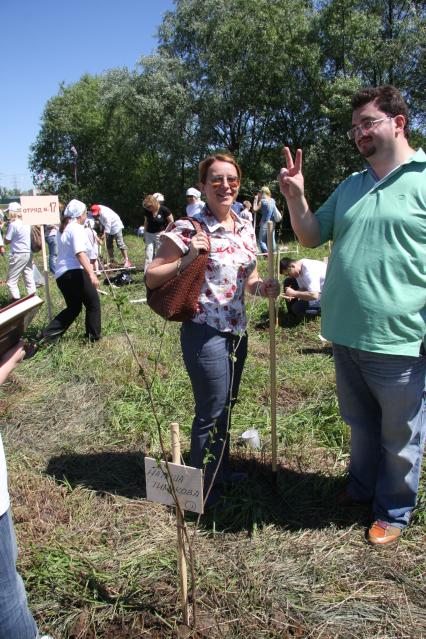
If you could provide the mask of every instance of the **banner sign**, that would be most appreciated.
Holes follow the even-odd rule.
[[[57,195],[47,195],[43,196],[21,196],[21,202],[22,218],[24,223],[30,225],[54,225],[60,223],[59,202]]]

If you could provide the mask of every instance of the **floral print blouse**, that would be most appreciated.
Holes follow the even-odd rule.
[[[203,210],[193,217],[199,222],[209,238],[210,244],[209,258],[205,274],[205,280],[201,290],[197,312],[192,321],[201,324],[206,323],[220,331],[241,334],[246,330],[247,322],[244,301],[244,291],[248,278],[255,268],[257,247],[253,226],[246,220],[240,218],[231,212],[234,223],[234,231],[227,231],[205,205]],[[195,233],[195,229],[189,220],[178,220],[169,225],[163,235],[174,241],[184,254],[188,253],[190,240]]]

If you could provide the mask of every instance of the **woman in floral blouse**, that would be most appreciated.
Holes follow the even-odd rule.
[[[162,243],[155,259],[148,267],[146,279],[149,288],[154,289],[185,269],[197,256],[200,250],[208,250],[209,257],[196,315],[193,319],[182,323],[181,338],[183,357],[192,385],[195,402],[195,415],[192,426],[191,445],[191,465],[205,470],[205,494],[209,492],[208,503],[215,503],[222,493],[223,484],[228,478],[230,411],[236,400],[247,351],[246,314],[244,300],[245,291],[265,297],[279,295],[279,283],[275,280],[261,280],[256,267],[256,241],[252,225],[246,220],[240,218],[230,209],[238,194],[241,178],[241,170],[233,157],[222,154],[214,154],[201,161],[199,169],[199,181],[207,202],[203,210],[194,216],[200,223],[203,230],[197,234],[190,221],[183,219],[172,223],[162,235]]]

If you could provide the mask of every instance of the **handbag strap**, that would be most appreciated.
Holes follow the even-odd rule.
[[[193,218],[184,216],[186,217],[179,218],[181,219],[179,220],[186,221],[190,221],[194,228],[196,233],[203,231],[203,227],[199,221]],[[202,253],[204,253],[204,249],[203,248]],[[210,242],[209,240],[209,244],[210,246]]]

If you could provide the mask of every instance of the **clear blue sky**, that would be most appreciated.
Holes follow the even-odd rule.
[[[75,82],[85,73],[98,74],[109,68],[126,66],[132,69],[140,57],[154,52],[157,44],[156,33],[165,12],[175,8],[172,0],[0,0],[0,74],[2,86],[0,104],[0,185],[23,190],[31,187],[31,176],[28,169],[29,146],[35,141],[40,125],[40,118],[47,100],[57,93],[61,82],[68,84]]]

